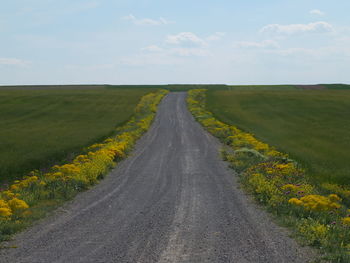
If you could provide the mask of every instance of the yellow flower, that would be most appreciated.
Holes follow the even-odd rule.
[[[0,217],[8,217],[12,215],[12,212],[8,204],[5,200],[0,199]]]
[[[299,199],[303,202],[303,205],[306,209],[316,211],[327,211],[340,208],[342,206],[336,202],[333,201],[328,197],[323,196],[319,195],[307,195]]]
[[[8,190],[1,192],[2,197],[8,200],[8,199],[12,199],[12,198],[16,197],[17,194],[15,194],[12,192]],[[1,199],[0,201],[1,203]],[[0,206],[1,208],[1,204]]]
[[[17,198],[15,198],[13,199],[9,201],[8,200],[8,204],[12,211],[22,210],[27,209],[29,208],[28,204],[24,201]]]
[[[52,176],[56,177],[60,177],[64,175],[63,174],[62,172],[55,172],[57,173],[53,173]]]
[[[327,197],[333,202],[338,202],[342,200],[338,195],[335,194],[331,194]]]
[[[343,225],[348,226],[350,226],[350,217],[345,217],[347,218],[343,218],[342,221]]]
[[[296,198],[292,198],[287,202],[294,205],[299,206],[303,205],[303,202]]]
[[[7,202],[4,200],[0,199],[0,208],[5,208],[3,207],[7,208],[8,206]]]
[[[13,185],[11,185],[10,189],[13,191],[18,191],[19,190],[19,186],[15,184]]]
[[[291,184],[287,184],[283,186],[282,187],[281,189],[285,191],[296,192],[298,189],[299,188],[295,185]]]
[[[90,160],[87,156],[88,155],[81,155],[77,156],[74,160],[74,162],[78,162],[81,163],[86,162]]]
[[[5,217],[3,218],[10,217],[12,214],[12,212],[10,208],[0,207],[0,217]]]

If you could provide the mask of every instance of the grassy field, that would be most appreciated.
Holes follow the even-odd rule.
[[[329,89],[344,90],[348,90],[350,89],[350,85],[344,84],[321,84],[324,86]]]
[[[129,89],[138,88],[155,88],[164,89],[168,90],[172,92],[178,92],[187,91],[193,89],[210,89],[223,90],[227,90],[228,86],[224,84],[168,84],[166,85],[124,85],[112,86],[115,88],[125,88]]]
[[[117,88],[110,86],[37,86],[28,86],[26,87],[0,87],[0,184],[8,182],[21,177],[33,169],[44,168],[56,163],[68,159],[84,147],[110,135],[114,128],[128,120],[131,116],[136,105],[142,96],[155,90],[151,88],[137,88],[133,89]]]
[[[280,89],[287,90],[294,90],[298,89],[296,85],[235,85],[231,86],[227,86],[226,89],[229,90],[233,91],[236,90],[282,90]]]
[[[255,134],[260,139],[284,152],[289,153],[291,157],[299,161],[308,171],[312,178],[326,182],[333,182],[345,184],[350,184],[350,132],[350,91],[346,90],[273,90],[261,90],[252,88],[251,90],[213,91],[208,91],[207,104],[208,110],[214,113],[217,118],[225,122],[236,126],[244,130]]]

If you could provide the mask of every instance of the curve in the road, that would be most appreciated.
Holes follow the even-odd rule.
[[[132,155],[111,172],[109,176],[94,188],[80,195],[53,215],[37,224],[29,230],[17,236],[13,242],[18,248],[0,251],[0,262],[48,262],[53,263],[86,262],[187,262],[191,263],[218,262],[307,262],[309,252],[299,247],[293,240],[289,238],[284,230],[272,223],[266,213],[259,209],[239,190],[235,177],[220,159],[218,152],[220,146],[214,138],[202,129],[187,110],[185,101],[186,93],[170,93],[161,103],[156,119],[148,133],[141,139]]]

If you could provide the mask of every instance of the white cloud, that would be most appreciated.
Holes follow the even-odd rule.
[[[154,52],[162,52],[163,50],[164,49],[156,45],[150,45],[150,46],[142,48],[141,50],[143,51]]]
[[[195,58],[199,58],[199,59],[210,56],[210,52],[204,48],[184,48],[180,47],[172,48],[162,48],[156,49],[147,47],[142,49],[144,52],[126,57],[123,58],[118,62],[122,65],[126,65],[136,67],[152,65],[157,66],[165,66],[184,65],[190,62]]]
[[[309,13],[313,15],[323,16],[325,13],[320,10],[316,9],[314,9],[309,12]]]
[[[171,65],[188,62],[190,57],[193,58],[198,57],[196,58],[212,56],[209,49],[209,45],[204,40],[193,33],[189,32],[184,32],[174,35],[168,35],[165,40],[161,45],[152,45],[142,48],[140,53],[123,59],[121,62],[123,64],[135,66],[148,65]]]
[[[122,20],[125,20],[130,21],[136,25],[143,25],[147,26],[147,25],[151,26],[166,25],[174,22],[170,21],[169,21],[161,17],[158,19],[157,20],[148,18],[142,18],[140,19],[135,17],[134,15],[130,14],[130,15],[123,17],[122,16]]]
[[[244,41],[236,42],[234,43],[234,47],[241,48],[279,48],[279,43],[273,40],[265,40],[261,42],[254,42]]]
[[[306,24],[291,24],[289,25],[271,24],[263,27],[260,31],[262,33],[283,34],[289,34],[287,35],[302,33],[324,33],[333,31],[333,26],[330,24],[326,22],[320,21],[321,22],[317,22]]]
[[[211,55],[209,54],[211,53],[207,50],[202,48],[174,48],[169,50],[169,53],[172,54],[179,56],[186,57],[194,56],[197,57],[203,57]]]
[[[30,63],[28,61],[20,60],[22,59],[12,58],[0,58],[0,65],[4,65],[17,66],[26,66]]]
[[[207,45],[206,41],[205,41],[193,33],[189,32],[182,32],[176,35],[168,35],[166,39],[166,43],[176,45],[182,45],[189,46],[187,45],[196,46],[205,46]]]
[[[224,32],[216,32],[215,34],[211,35],[205,39],[208,41],[216,41],[221,39],[227,34]]]

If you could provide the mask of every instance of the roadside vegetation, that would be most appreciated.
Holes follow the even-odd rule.
[[[157,106],[167,91],[163,90],[158,91],[143,96],[141,100],[134,109],[133,117],[123,125],[114,129],[113,133],[114,135],[81,150],[81,154],[73,158],[69,162],[53,166],[45,172],[36,170],[31,171],[29,175],[19,180],[15,180],[8,188],[0,191],[0,241],[8,240],[10,236],[28,226],[35,220],[42,217],[49,211],[55,208],[63,202],[72,198],[80,191],[85,190],[99,181],[117,162],[126,157],[134,145],[137,139],[150,127],[156,112]],[[109,103],[116,103],[116,101],[109,101]]]
[[[268,210],[277,216],[283,223],[292,229],[297,237],[306,244],[320,248],[326,259],[335,262],[350,262],[350,191],[344,185],[327,183],[321,186],[308,176],[308,171],[299,163],[291,158],[287,153],[280,151],[259,139],[250,133],[246,132],[239,128],[216,119],[206,106],[206,90],[189,90],[188,103],[189,109],[196,119],[211,133],[218,138],[226,145],[222,152],[223,158],[229,162],[231,167],[237,171],[244,187],[253,194],[256,200],[266,206]],[[265,97],[260,94],[256,99],[263,101]],[[249,107],[255,107],[251,103]]]
[[[125,89],[100,86],[56,86],[52,87],[42,86],[31,86],[27,87],[0,87],[0,186],[21,178],[33,169],[44,169],[58,162],[64,163],[70,159],[84,147],[95,142],[100,141],[113,133],[114,128],[126,122],[134,113],[134,109],[142,96],[156,90],[143,88],[133,89]]]
[[[327,183],[350,184],[350,132],[350,92],[345,90],[298,90],[294,91],[288,90],[262,91],[258,90],[238,90],[234,91],[207,91],[207,109],[213,113],[218,119],[226,123],[231,124],[256,135],[256,137],[286,153],[301,164],[308,171],[308,175],[317,182]]]

